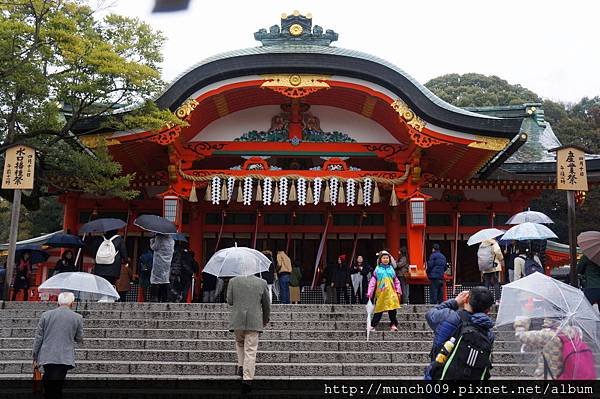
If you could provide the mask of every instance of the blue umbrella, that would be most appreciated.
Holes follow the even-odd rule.
[[[81,238],[75,235],[67,234],[63,233],[59,233],[52,236],[45,244],[52,247],[61,248],[81,248],[85,247],[85,245]]]
[[[29,252],[30,254],[30,260],[31,264],[46,262],[49,257],[48,253],[42,250],[41,246],[29,244],[23,245],[18,245],[15,252],[15,259],[20,260],[24,253]]]
[[[188,242],[187,238],[186,237],[183,233],[177,233],[173,235],[173,238],[175,241]]]
[[[122,229],[121,228],[127,225],[125,222],[119,219],[111,218],[100,218],[87,223],[82,226],[79,231],[80,234],[95,233],[103,233],[109,231]]]
[[[165,218],[159,216],[153,215],[141,215],[134,220],[134,225],[135,225],[145,230],[157,233],[164,234],[173,234],[177,233],[177,230],[175,224]]]

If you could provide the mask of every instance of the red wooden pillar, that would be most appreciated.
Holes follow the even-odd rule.
[[[386,246],[391,255],[397,260],[400,248],[400,224],[398,207],[388,207],[386,214]]]
[[[191,204],[190,215],[190,219],[186,229],[189,235],[189,249],[194,252],[194,258],[199,264],[202,256],[204,230],[203,226],[204,222],[204,214],[198,208],[196,204]],[[201,281],[201,273],[199,269],[194,278],[194,293],[190,288],[186,301],[191,304],[195,292],[199,292]]]
[[[71,234],[77,234],[78,220],[78,201],[77,194],[69,193],[62,196],[59,201],[63,203],[64,214],[63,217],[63,228]]]

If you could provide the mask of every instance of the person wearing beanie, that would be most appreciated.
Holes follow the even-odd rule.
[[[344,253],[338,257],[336,266],[335,268],[333,281],[331,283],[331,287],[335,287],[336,292],[337,304],[348,304],[349,302],[348,288],[350,287],[351,279],[350,274],[350,270],[345,262],[347,257]],[[344,297],[344,302],[341,301],[342,294]]]
[[[397,311],[400,307],[400,297],[402,294],[400,283],[392,266],[392,256],[386,251],[381,251],[378,255],[377,265],[370,280],[367,295],[370,300],[375,300],[375,304],[374,315],[371,324],[371,330],[373,331],[382,318],[383,312],[387,311],[390,319],[390,331],[397,331],[398,322],[396,317]]]

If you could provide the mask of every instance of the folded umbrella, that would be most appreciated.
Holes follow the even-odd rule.
[[[110,298],[119,299],[119,295],[113,286],[105,279],[99,276],[93,274],[81,272],[64,272],[56,275],[48,279],[38,287],[38,291],[43,292],[47,292],[53,294],[59,294],[60,292],[67,291],[77,294],[80,300],[98,300],[106,298]]]
[[[173,234],[177,233],[177,230],[175,224],[163,217],[155,215],[141,215],[134,220],[134,225],[135,225],[145,230],[157,233],[164,234]]]
[[[469,246],[477,244],[490,239],[498,237],[504,234],[506,231],[494,228],[489,228],[481,230],[470,237],[467,243]]]
[[[85,247],[85,244],[79,236],[63,233],[57,233],[50,238],[46,243],[47,246],[58,248],[81,248]]]
[[[585,256],[594,263],[600,265],[600,232],[596,231],[586,231],[588,232],[583,232],[577,237],[577,241],[578,245]]]
[[[82,226],[79,231],[80,234],[95,233],[102,233],[114,230],[118,230],[125,226],[126,226],[126,222],[119,219],[113,218],[100,218],[87,223]]]
[[[528,240],[540,240],[554,238],[558,238],[549,228],[541,224],[528,222],[526,222],[515,226],[511,228],[502,236],[502,240],[515,240],[519,241]]]

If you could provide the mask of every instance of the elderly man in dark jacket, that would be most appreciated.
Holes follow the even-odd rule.
[[[430,304],[438,304],[442,302],[443,296],[443,283],[444,273],[447,267],[447,262],[445,256],[440,251],[440,247],[437,243],[433,245],[433,249],[427,263],[427,275],[431,283],[430,288]]]
[[[229,329],[235,333],[237,357],[237,374],[243,377],[243,388],[249,391],[255,372],[255,366],[259,334],[268,323],[270,318],[270,299],[266,281],[256,276],[238,276],[230,279],[227,290],[227,304],[233,306],[230,317]]]
[[[59,295],[58,300],[59,307],[43,313],[39,321],[36,332],[32,351],[34,367],[43,366],[44,372],[43,380],[46,398],[61,398],[63,384],[69,369],[75,368],[75,358],[74,343],[83,343],[83,319],[80,314],[73,312],[70,308],[74,300],[74,293],[64,292]]]
[[[494,297],[491,291],[484,287],[479,286],[474,288],[470,291],[463,291],[454,299],[450,299],[431,309],[426,314],[426,320],[429,326],[434,332],[434,338],[432,348],[430,354],[430,360],[433,362],[436,356],[440,351],[444,343],[451,338],[462,325],[462,321],[458,312],[463,308],[470,317],[470,322],[486,333],[491,345],[495,337],[492,329],[494,325],[494,323],[487,314],[494,303]],[[425,380],[431,379],[430,371],[432,369],[428,366],[425,372]]]

